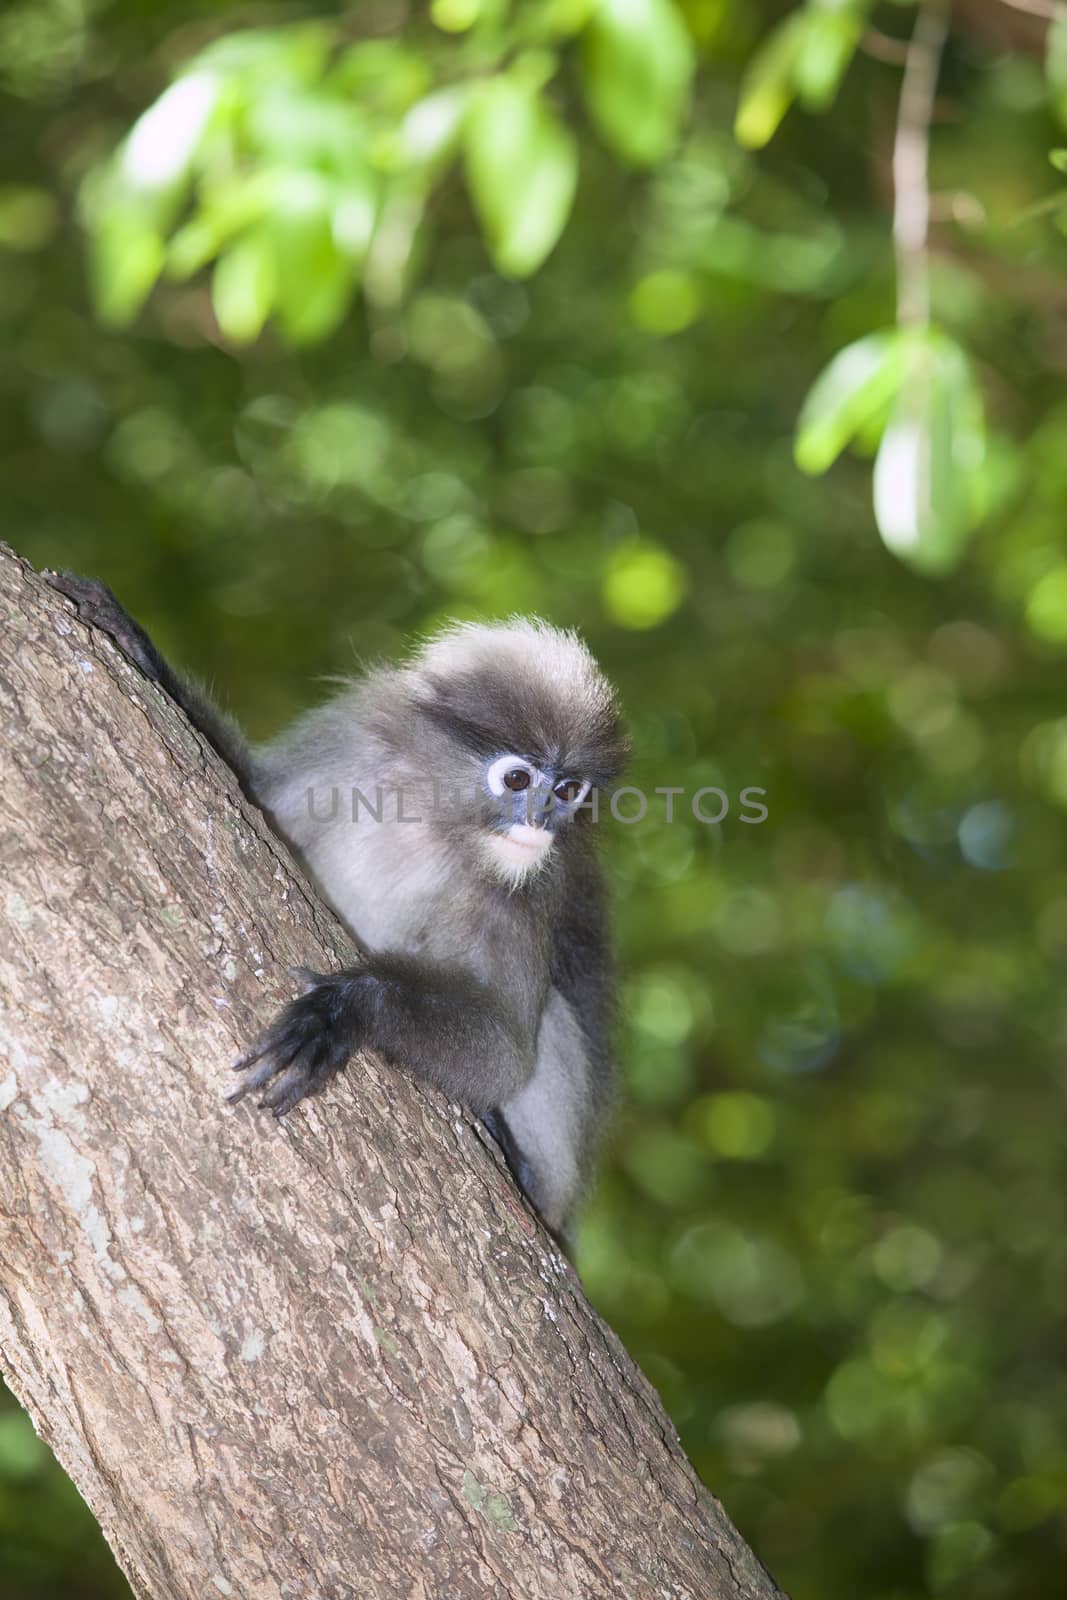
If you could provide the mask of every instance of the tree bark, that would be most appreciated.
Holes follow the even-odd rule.
[[[226,1106],[227,1061],[291,992],[288,964],[328,967],[345,957],[346,938],[221,762],[175,707],[19,559],[0,546],[0,850],[4,867],[0,1013],[0,1357],[11,1387],[94,1511],[138,1597],[179,1600],[216,1595],[283,1600],[505,1600],[769,1600],[780,1593],[687,1463],[657,1396],[585,1300],[576,1276],[527,1210],[474,1122],[434,1091],[368,1056],[281,1126],[248,1105]]]

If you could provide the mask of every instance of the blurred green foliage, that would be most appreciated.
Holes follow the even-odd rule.
[[[930,328],[897,329],[889,170],[910,6],[713,0],[437,0],[429,8],[382,0],[332,10],[141,0],[18,0],[0,18],[1,479],[8,534],[32,559],[103,574],[174,658],[213,677],[254,733],[266,736],[319,693],[315,681],[445,618],[535,611],[581,628],[624,694],[636,735],[635,785],[687,791],[603,832],[620,913],[625,1106],[582,1239],[582,1270],[593,1296],[661,1390],[697,1467],[795,1600],[1001,1599],[1059,1590],[1067,1493],[1064,1177],[1067,738],[1067,421],[1062,159],[1066,32],[1003,0],[955,7],[931,136]],[[0,1593],[8,1600],[124,1594],[22,1417],[0,1414]],[[869,460],[878,452],[884,536],[899,506],[917,372],[939,469],[909,565],[877,539]],[[160,180],[150,202],[122,187],[136,141]],[[694,818],[688,796],[714,786],[731,804],[720,826]],[[766,789],[767,821],[742,822],[741,790]]]

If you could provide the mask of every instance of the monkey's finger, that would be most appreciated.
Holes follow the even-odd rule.
[[[257,1036],[248,1048],[231,1061],[231,1071],[243,1071],[268,1054],[276,1058],[275,1070],[288,1064],[303,1046],[305,1042],[296,1020],[287,1008],[273,1024]]]
[[[225,1097],[229,1103],[236,1104],[248,1094],[259,1089],[283,1068],[284,1064],[270,1051],[263,1055],[258,1064],[237,1087]]]
[[[278,1120],[305,1097],[313,1076],[302,1062],[298,1061],[289,1066],[272,1081],[259,1103],[260,1108],[270,1110]]]
[[[276,1073],[290,1064],[304,1046],[305,1041],[292,1026],[289,1019],[283,1016],[281,1020],[258,1036],[251,1046],[231,1062],[231,1071],[244,1071],[255,1066],[242,1085],[239,1094],[260,1086]]]
[[[245,1070],[267,1053],[271,1046],[270,1034],[264,1033],[257,1038],[247,1049],[230,1061],[230,1069],[235,1072]]]

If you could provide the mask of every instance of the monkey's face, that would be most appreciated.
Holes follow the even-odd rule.
[[[483,782],[487,800],[483,843],[485,858],[492,871],[510,881],[518,881],[544,864],[551,850],[559,828],[571,820],[590,794],[590,782],[580,775],[562,770],[559,763],[546,759],[541,765],[517,753],[505,752],[495,756],[484,766]]]
[[[449,842],[458,849],[473,846],[480,867],[513,887],[545,866],[559,848],[560,830],[589,819],[577,816],[591,793],[613,783],[626,759],[628,743],[612,690],[578,637],[533,619],[518,619],[500,625],[460,624],[429,644],[409,670],[406,682],[412,716],[403,733],[424,768],[445,784],[458,784],[467,795],[471,778],[477,783],[475,808],[466,807],[449,830]]]

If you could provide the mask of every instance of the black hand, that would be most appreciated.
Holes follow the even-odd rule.
[[[295,970],[306,986],[305,992],[285,1006],[274,1022],[233,1063],[234,1070],[248,1072],[241,1085],[226,1098],[234,1104],[248,1094],[267,1086],[259,1105],[280,1118],[302,1099],[319,1092],[349,1061],[359,1034],[358,998],[360,978],[358,973],[317,974],[304,969]]]

